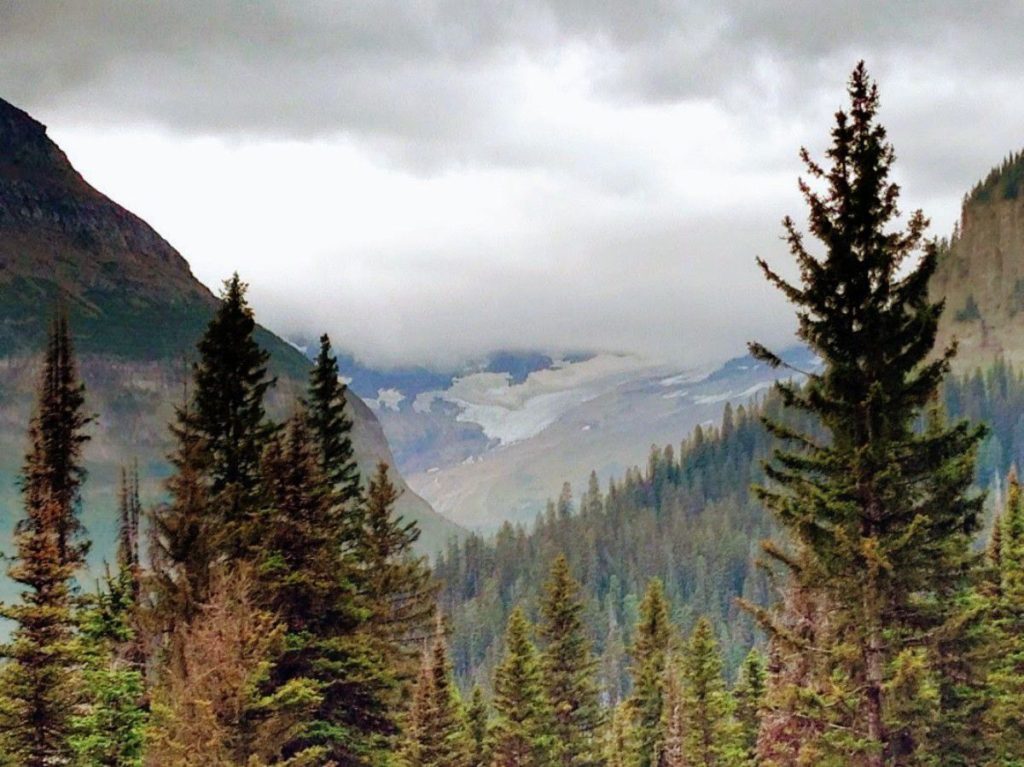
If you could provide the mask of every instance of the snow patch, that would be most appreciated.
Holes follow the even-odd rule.
[[[433,400],[439,399],[455,404],[459,409],[458,421],[479,424],[487,437],[506,445],[534,437],[572,409],[612,389],[636,375],[637,371],[649,368],[649,364],[634,356],[605,354],[579,362],[565,362],[559,366],[533,372],[521,383],[515,384],[507,373],[480,372],[457,378],[448,390],[418,396],[414,407],[427,408]]]
[[[387,389],[380,389],[376,398],[371,400],[367,400],[367,404],[377,410],[381,410],[388,409],[398,413],[400,403],[407,398],[399,390],[392,388]]]

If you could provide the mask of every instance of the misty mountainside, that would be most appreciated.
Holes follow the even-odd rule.
[[[185,259],[144,221],[95,190],[77,173],[61,149],[47,137],[45,127],[21,110],[0,99],[0,510],[0,530],[5,539],[11,532],[19,503],[15,481],[26,445],[25,438],[47,325],[59,300],[69,317],[86,389],[88,411],[97,414],[85,456],[90,476],[84,501],[84,521],[94,542],[94,561],[110,557],[112,550],[116,485],[121,466],[138,459],[145,502],[154,503],[162,496],[161,480],[168,470],[165,458],[174,404],[183,401],[188,360],[195,357],[195,344],[216,307],[217,297],[194,277]],[[310,363],[300,352],[266,329],[258,329],[256,340],[271,353],[271,372],[279,378],[267,404],[273,417],[285,416],[304,387]],[[355,450],[363,473],[370,473],[378,460],[395,463],[375,414],[356,395],[351,397]],[[438,515],[396,475],[400,489],[399,512],[421,524],[423,551],[435,552],[459,528]]]
[[[567,480],[580,488],[594,469],[602,483],[644,460],[652,445],[678,444],[697,424],[718,423],[725,403],[742,404],[764,392],[776,378],[796,375],[793,369],[774,370],[746,356],[735,358],[710,373],[652,364],[634,356],[609,354],[577,355],[568,358],[534,353],[519,355],[505,352],[436,384],[436,380],[424,375],[417,386],[402,387],[404,370],[392,381],[381,373],[376,392],[361,391],[380,420],[402,470],[415,490],[445,515],[471,529],[491,531],[505,521],[532,521]],[[785,356],[794,369],[805,370],[817,364],[812,356],[796,346]]]
[[[737,357],[711,373],[656,365],[628,355],[580,354],[564,357],[551,353],[503,351],[457,370],[437,371],[422,367],[382,371],[365,367],[351,357],[340,362],[353,387],[374,410],[412,487],[440,512],[470,528],[489,531],[506,521],[531,521],[559,491],[564,480],[580,488],[593,468],[602,483],[643,462],[651,446],[675,444],[697,424],[718,423],[726,401],[735,406],[758,396],[778,378],[795,375],[793,370],[773,371],[747,357]],[[961,220],[951,238],[941,241],[939,265],[931,283],[934,294],[947,300],[937,342],[943,347],[956,338],[960,348],[953,369],[962,375],[1002,358],[1017,368],[1024,364],[1024,198],[1019,194],[1024,172],[1024,156],[1017,153],[995,168],[965,197]],[[786,359],[799,371],[816,363],[809,354],[794,346]]]

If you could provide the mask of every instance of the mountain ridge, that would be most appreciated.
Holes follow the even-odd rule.
[[[182,400],[190,357],[195,358],[195,345],[218,304],[216,296],[194,276],[185,258],[147,223],[94,188],[75,170],[65,153],[48,137],[45,125],[0,98],[0,509],[10,517],[19,506],[15,484],[32,407],[40,354],[53,305],[62,303],[69,316],[90,410],[99,414],[84,456],[93,478],[86,486],[85,518],[97,541],[97,558],[111,550],[114,492],[119,467],[137,457],[144,475],[143,490],[148,502],[160,498],[174,404]],[[270,367],[279,382],[268,398],[268,409],[274,417],[286,416],[304,387],[310,363],[298,350],[261,326],[255,340],[271,353]],[[397,467],[377,418],[357,396],[352,395],[353,441],[363,474],[371,473],[379,459]],[[438,515],[396,475],[402,493],[398,511],[422,524],[424,550],[431,553],[460,530]],[[13,518],[0,521],[5,534],[13,527]]]

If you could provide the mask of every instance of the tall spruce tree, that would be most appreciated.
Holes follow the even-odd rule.
[[[299,679],[317,683],[320,700],[315,716],[283,749],[288,757],[316,746],[340,764],[373,764],[387,746],[385,737],[394,732],[393,694],[396,683],[383,644],[364,630],[370,608],[366,598],[358,593],[355,556],[345,547],[347,532],[342,518],[346,513],[321,468],[314,439],[303,411],[290,418],[283,430],[271,438],[262,460],[262,505],[252,525],[261,532],[246,551],[257,580],[256,594],[261,606],[280,619],[285,632],[284,649],[271,675],[271,682],[282,686]]]
[[[84,387],[79,377],[68,321],[63,307],[59,307],[52,322],[38,392],[36,409],[30,429],[31,448],[23,466],[21,482],[26,503],[52,501],[59,515],[55,518],[59,562],[76,568],[83,564],[90,545],[80,520],[81,486],[87,476],[82,461],[82,450],[89,437],[84,431],[94,418],[86,413]]]
[[[629,703],[634,719],[635,740],[639,767],[656,767],[655,759],[661,747],[664,683],[667,658],[672,644],[673,628],[670,621],[668,604],[665,598],[662,582],[656,578],[649,582],[639,609],[639,616],[631,649],[633,690]]]
[[[337,490],[341,502],[348,505],[353,516],[358,510],[358,502],[361,496],[360,473],[356,462],[351,439],[352,420],[348,412],[347,399],[347,386],[341,381],[337,358],[333,356],[329,336],[325,334],[320,337],[320,349],[311,372],[306,405],[310,427],[316,439],[322,471],[330,480]]]
[[[791,452],[779,452],[766,470],[771,484],[757,491],[796,544],[796,556],[778,556],[802,589],[823,595],[830,607],[836,642],[827,649],[826,673],[845,679],[853,709],[842,726],[847,734],[835,748],[847,764],[874,767],[897,763],[901,754],[917,747],[886,724],[886,693],[896,658],[908,647],[925,642],[937,628],[948,624],[970,569],[969,539],[976,528],[981,499],[969,495],[976,449],[983,430],[963,424],[920,431],[919,419],[948,369],[953,349],[932,355],[942,304],[928,299],[928,282],[936,266],[936,246],[922,243],[927,221],[919,211],[909,216],[902,231],[891,228],[898,219],[898,187],[889,179],[895,153],[877,119],[878,93],[861,62],[849,80],[850,110],[837,112],[827,170],[801,152],[810,177],[828,187],[822,194],[800,181],[810,212],[810,232],[822,243],[824,255],[814,256],[791,218],[784,221],[788,242],[800,270],[800,282],[792,285],[759,259],[766,277],[797,307],[799,337],[821,358],[822,370],[808,375],[805,384],[780,385],[785,404],[816,418],[828,436],[824,441],[771,421],[768,428],[797,447]],[[760,344],[750,345],[756,357],[776,367],[784,363]],[[779,638],[778,624],[762,612],[763,624]]]
[[[78,518],[80,487],[85,475],[81,465],[81,449],[87,438],[83,430],[91,419],[84,413],[84,391],[78,377],[66,318],[60,312],[52,325],[37,396],[37,407],[29,428],[29,445],[20,480],[25,516],[17,522],[14,539],[17,551],[8,570],[9,577],[23,587],[20,603],[3,607],[0,616],[13,623],[10,639],[1,649],[5,662],[0,673],[0,746],[8,758],[19,767],[46,767],[68,763],[72,757],[70,715],[78,699],[78,669],[81,662],[72,603],[74,573],[83,563],[88,545]]]
[[[248,545],[261,536],[251,526],[255,520],[261,486],[260,461],[265,444],[274,431],[265,416],[263,401],[268,388],[275,382],[267,375],[268,354],[254,341],[255,321],[245,298],[246,286],[236,274],[224,284],[218,309],[198,344],[200,358],[192,367],[192,382],[170,428],[175,445],[169,458],[174,470],[166,484],[169,500],[153,513],[151,541],[153,608],[149,613],[158,631],[168,637],[185,635],[174,630],[194,618],[200,605],[210,597],[211,570],[221,557],[242,558]]]
[[[583,606],[578,597],[579,586],[572,577],[565,556],[558,556],[553,565],[541,608],[543,618],[538,633],[545,643],[542,659],[547,696],[552,710],[556,763],[568,767],[584,767],[599,763],[598,733],[602,718],[596,681],[597,661],[592,655],[582,618]]]
[[[267,421],[264,408],[264,398],[267,391],[276,382],[268,374],[269,353],[259,347],[253,336],[256,328],[253,313],[245,298],[247,287],[236,274],[225,283],[218,309],[198,345],[200,360],[193,365],[192,407],[179,411],[179,416],[191,419],[187,426],[199,440],[202,468],[218,501],[214,509],[219,516],[219,534],[225,551],[235,553],[244,545],[243,518],[251,509],[254,494],[259,486],[259,470],[262,451],[273,428]],[[186,424],[180,423],[179,429],[186,429]]]
[[[683,737],[684,764],[688,767],[740,767],[746,763],[732,713],[733,704],[722,679],[722,662],[719,655],[713,629],[709,621],[702,617],[697,623],[690,637],[682,663],[683,689],[682,704],[685,722]]]
[[[544,691],[543,676],[538,653],[530,638],[530,626],[521,608],[516,607],[509,618],[505,644],[505,656],[495,672],[494,687],[495,691],[494,706],[497,717],[493,729],[493,767],[550,767],[553,763],[553,737],[551,733],[551,712]]]
[[[400,676],[407,679],[414,674],[415,651],[430,635],[430,627],[435,608],[437,588],[426,560],[414,554],[413,547],[420,533],[415,521],[407,521],[395,512],[398,490],[391,481],[387,464],[380,462],[368,485],[364,507],[365,527],[360,555],[362,567],[360,584],[371,611],[370,622],[374,634],[384,640],[390,648],[393,667]]]

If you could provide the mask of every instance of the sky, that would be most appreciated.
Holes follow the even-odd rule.
[[[753,261],[759,254],[785,271],[790,261],[780,237],[782,216],[806,217],[797,189],[801,145],[820,158],[850,70],[863,58],[882,91],[881,117],[895,146],[904,210],[924,208],[938,237],[950,233],[964,193],[1005,155],[1024,146],[1024,3],[1012,2],[629,0],[262,2],[222,1],[0,2],[0,95],[40,119],[90,183],[147,220],[188,258],[197,277],[214,288],[236,269],[250,285],[250,299],[262,323],[296,340],[328,330],[337,345],[372,365],[453,365],[498,349],[624,352],[692,367],[736,356],[751,338],[781,346],[792,341],[793,313],[764,282]]]

